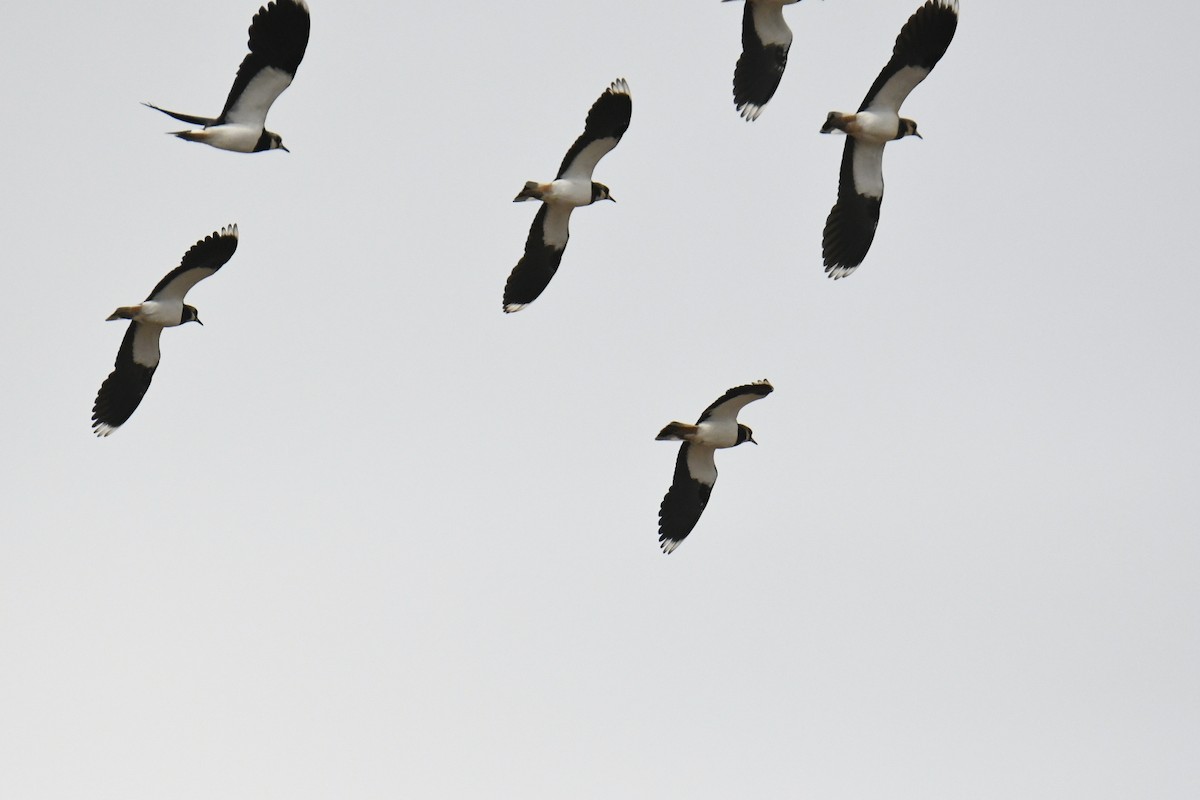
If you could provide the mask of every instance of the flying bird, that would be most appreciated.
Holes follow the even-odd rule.
[[[569,237],[568,222],[573,209],[602,200],[615,201],[608,187],[592,180],[593,171],[601,158],[616,146],[629,126],[632,109],[629,87],[625,79],[617,79],[593,104],[587,116],[584,131],[566,153],[555,180],[549,183],[527,182],[513,201],[540,200],[544,203],[535,216],[527,240],[524,254],[509,276],[503,295],[503,311],[509,313],[519,311],[541,295],[558,269]]]
[[[93,409],[92,426],[97,436],[106,437],[127,421],[139,405],[148,389],[160,359],[159,340],[163,328],[177,326],[193,321],[202,325],[196,308],[183,302],[186,294],[195,284],[219,270],[234,255],[238,242],[237,225],[230,225],[196,243],[183,257],[179,265],[165,276],[142,304],[118,308],[106,320],[131,319],[118,352],[113,370],[100,387]]]
[[[848,276],[861,264],[868,252],[878,223],[883,192],[882,158],[886,142],[912,135],[921,138],[914,120],[899,117],[900,107],[909,94],[931,71],[946,51],[954,35],[958,19],[958,0],[928,0],[907,21],[897,38],[891,59],[880,73],[855,114],[829,113],[820,133],[843,132],[847,134],[840,170],[838,197],[826,221],[822,243],[825,271],[833,279]]]
[[[737,422],[737,415],[744,406],[771,393],[774,387],[765,379],[730,389],[706,409],[694,425],[672,421],[657,435],[656,440],[683,440],[678,453],[672,485],[661,503],[659,514],[659,541],[664,553],[672,553],[694,528],[708,502],[717,477],[714,455],[715,449],[733,447],[748,441],[757,444],[749,427]]]
[[[277,149],[287,150],[279,134],[264,129],[270,106],[291,83],[305,53],[310,33],[310,14],[305,0],[273,0],[257,12],[249,29],[249,53],[241,63],[220,117],[210,118],[177,113],[147,103],[143,104],[183,122],[204,126],[200,129],[171,132],[175,136],[187,141],[200,142],[220,149],[246,153]]]
[[[782,13],[782,6],[795,3],[800,0],[745,0],[742,27],[742,53],[736,65],[733,82],[734,101],[741,116],[749,122],[757,119],[778,88],[786,67],[788,53],[793,37]]]

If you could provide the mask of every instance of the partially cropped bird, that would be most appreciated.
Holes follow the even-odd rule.
[[[693,530],[708,502],[717,477],[714,454],[716,449],[734,447],[746,442],[757,444],[749,427],[737,422],[737,415],[743,407],[770,394],[774,387],[765,379],[730,389],[706,409],[694,425],[676,421],[665,426],[655,439],[683,441],[677,457],[673,482],[661,504],[659,514],[659,541],[664,553],[671,553]]]
[[[785,70],[793,35],[783,16],[782,6],[795,3],[800,0],[745,0],[742,27],[742,53],[735,68],[733,83],[734,102],[741,116],[749,122],[757,119],[778,88]]]
[[[238,242],[237,225],[230,225],[196,243],[183,257],[179,265],[165,276],[141,304],[117,308],[107,319],[112,320],[125,319],[131,320],[118,352],[113,370],[100,387],[93,409],[92,426],[97,436],[108,436],[127,421],[140,404],[149,387],[160,360],[159,340],[163,328],[196,322],[202,325],[195,307],[184,303],[185,295],[195,284],[219,270],[234,255]]]
[[[273,0],[255,14],[249,30],[249,52],[241,64],[220,117],[210,118],[177,113],[146,103],[150,107],[183,122],[204,126],[200,129],[171,132],[176,136],[187,141],[200,142],[220,149],[245,153],[277,149],[287,151],[279,134],[265,130],[266,117],[272,104],[291,83],[305,53],[310,33],[310,12],[305,0]]]
[[[628,83],[618,78],[594,103],[587,116],[584,131],[566,153],[555,180],[549,183],[527,182],[514,201],[541,200],[543,204],[536,214],[527,239],[524,255],[509,275],[503,295],[503,310],[507,313],[518,311],[539,297],[558,269],[569,237],[568,222],[573,209],[603,200],[615,201],[608,187],[592,180],[593,171],[601,158],[615,147],[626,131],[631,120],[632,104]]]
[[[863,261],[872,243],[878,223],[883,192],[882,158],[886,142],[912,135],[921,138],[914,120],[899,117],[899,108],[909,94],[931,71],[945,53],[955,33],[958,19],[958,0],[927,0],[904,25],[896,41],[891,59],[878,76],[855,115],[830,111],[820,133],[843,132],[847,134],[841,165],[837,200],[827,219],[822,244],[825,272],[833,279],[849,276]]]

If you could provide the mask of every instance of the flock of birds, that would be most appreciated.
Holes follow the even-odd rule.
[[[877,227],[883,192],[882,155],[888,141],[919,135],[915,121],[899,117],[900,105],[945,54],[957,27],[958,0],[926,0],[902,27],[890,58],[855,113],[829,112],[820,133],[846,133],[837,198],[822,233],[825,272],[834,279],[850,275],[865,259]],[[502,310],[508,314],[525,308],[543,293],[559,267],[569,236],[568,223],[573,209],[613,198],[608,187],[591,179],[601,158],[616,147],[631,122],[632,101],[628,82],[619,78],[592,105],[582,133],[566,153],[553,182],[528,181],[513,201],[540,200],[522,256],[505,285]],[[172,132],[179,138],[234,152],[286,151],[280,135],[265,128],[268,109],[292,81],[307,49],[311,22],[306,0],[273,0],[255,14],[249,30],[249,53],[242,61],[222,112],[215,118],[184,114],[145,104],[179,121],[201,127]],[[107,319],[130,321],[116,358],[114,369],[101,385],[93,408],[92,427],[97,436],[108,436],[131,417],[147,391],[160,359],[159,341],[162,329],[200,321],[196,308],[183,302],[190,289],[228,263],[238,247],[238,226],[230,224],[196,243],[140,304],[118,308]],[[659,544],[670,554],[692,531],[706,506],[716,479],[715,450],[755,441],[751,429],[736,420],[742,407],[773,392],[770,382],[763,380],[732,388],[708,407],[694,424],[671,422],[655,438],[680,442],[673,482],[659,509]],[[734,72],[734,104],[747,122],[757,119],[780,85],[792,38],[781,9],[800,0],[744,0],[742,51]]]

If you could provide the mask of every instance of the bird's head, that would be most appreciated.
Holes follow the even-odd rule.
[[[736,445],[739,445],[748,441],[749,442],[757,445],[758,443],[754,440],[751,427],[739,423]]]
[[[611,196],[609,188],[606,186],[597,182],[592,182],[592,203],[604,200],[609,200],[615,203],[615,199]]]
[[[897,139],[912,135],[918,138],[923,138],[917,129],[917,123],[913,120],[905,118],[900,118],[900,125]]]
[[[182,316],[180,324],[185,324],[189,322],[195,322],[203,326],[203,322],[199,319],[197,309],[193,306],[185,304],[183,308]]]
[[[277,149],[287,152],[291,151],[283,145],[281,135],[264,129],[262,134],[256,147],[256,151],[274,150]]]

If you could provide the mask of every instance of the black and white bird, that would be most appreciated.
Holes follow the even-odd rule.
[[[717,477],[714,455],[716,449],[733,447],[746,442],[757,444],[749,427],[737,422],[737,415],[744,406],[771,393],[774,389],[768,381],[762,380],[730,389],[706,409],[694,425],[672,421],[657,435],[656,440],[683,440],[678,454],[672,485],[661,503],[659,514],[659,541],[664,553],[672,553],[694,528],[707,504]]]
[[[558,268],[569,237],[568,222],[573,209],[602,200],[615,201],[608,187],[592,180],[593,171],[601,158],[615,147],[626,131],[631,120],[632,104],[628,83],[618,78],[594,103],[587,116],[584,131],[566,153],[555,180],[549,183],[528,181],[513,202],[535,199],[543,202],[534,219],[527,240],[524,254],[509,276],[503,295],[504,313],[516,312],[535,300],[544,291]]]
[[[249,29],[249,53],[241,63],[224,108],[219,117],[209,118],[178,113],[150,104],[144,104],[183,122],[204,126],[200,129],[171,132],[185,141],[201,142],[220,149],[245,153],[277,149],[286,150],[279,134],[264,129],[270,106],[291,83],[305,53],[310,33],[310,13],[305,0],[274,0],[258,10]]]
[[[742,27],[742,53],[736,65],[733,82],[734,102],[741,116],[749,122],[757,119],[778,88],[785,70],[793,35],[783,16],[782,7],[800,0],[745,0]]]
[[[106,319],[110,320],[127,319],[131,320],[118,352],[113,370],[100,387],[93,409],[92,426],[97,436],[107,436],[127,421],[139,405],[148,389],[160,359],[159,339],[163,328],[177,326],[193,321],[202,325],[195,307],[184,303],[185,295],[195,284],[219,270],[234,255],[238,242],[237,225],[229,225],[198,242],[183,256],[180,265],[167,274],[141,304],[118,308]]]
[[[958,19],[958,0],[928,0],[907,21],[896,40],[892,57],[880,73],[855,114],[829,113],[820,133],[843,132],[847,134],[841,165],[837,200],[829,215],[824,229],[822,247],[825,272],[834,279],[848,276],[861,264],[870,248],[878,222],[884,187],[882,161],[885,143],[911,135],[921,138],[914,120],[899,117],[899,109],[909,94],[930,72],[946,51],[954,35]]]

